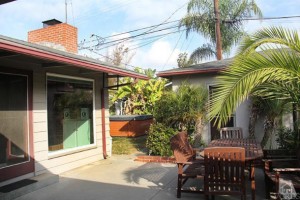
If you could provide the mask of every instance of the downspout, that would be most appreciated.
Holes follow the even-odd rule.
[[[105,93],[105,89],[104,85],[105,83],[104,76],[105,78],[105,73],[103,73],[103,83],[101,91],[101,112],[102,128],[102,140],[103,152],[103,156],[105,160],[107,157],[106,140],[106,136],[105,119],[105,99],[104,97]]]

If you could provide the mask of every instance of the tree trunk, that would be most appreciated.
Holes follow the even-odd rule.
[[[258,117],[258,111],[255,105],[252,104],[251,109],[251,111],[249,121],[249,137],[251,138],[255,138],[255,127],[256,121]]]
[[[216,48],[217,56],[217,60],[222,60],[222,42],[221,38],[220,23],[220,17],[219,4],[219,0],[214,0],[214,6],[215,20],[216,18],[215,25],[216,41]]]
[[[264,126],[264,135],[262,140],[261,143],[262,148],[264,148],[269,140],[274,130],[275,124],[275,120],[273,119],[266,119]]]
[[[202,134],[203,128],[202,117],[198,117],[195,124],[195,128],[194,141],[194,146],[196,147],[200,147],[202,144]]]

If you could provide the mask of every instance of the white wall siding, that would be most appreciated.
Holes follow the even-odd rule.
[[[58,174],[81,166],[87,164],[103,159],[102,140],[102,134],[101,97],[100,93],[102,86],[102,76],[98,75],[89,76],[85,76],[85,78],[89,78],[95,80],[95,109],[94,116],[95,145],[85,149],[80,150],[79,152],[75,152],[64,155],[56,155],[54,156],[48,152],[48,144],[47,121],[47,105],[46,82],[46,72],[42,70],[34,71],[33,76],[33,133],[34,145],[35,167],[35,174],[38,175],[47,172]],[[81,75],[76,73],[68,73],[57,71],[51,68],[51,73],[81,77]],[[109,154],[111,148],[109,131],[107,131],[107,139]],[[109,120],[108,111],[106,111],[106,127],[109,127]]]
[[[243,128],[242,129],[243,133],[243,137],[246,137],[246,139],[249,135],[249,117],[251,113],[250,108],[251,103],[250,100],[247,100],[240,104],[236,111],[235,118],[236,123],[235,126]]]

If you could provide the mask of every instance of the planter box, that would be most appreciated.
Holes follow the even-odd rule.
[[[135,137],[143,135],[145,135],[147,131],[148,131],[150,126],[153,122],[153,116],[151,115],[113,115],[115,116],[110,116],[110,136],[114,136]]]

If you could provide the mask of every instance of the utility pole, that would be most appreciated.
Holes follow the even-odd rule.
[[[216,41],[216,46],[217,56],[217,60],[222,60],[222,43],[221,38],[220,23],[220,19],[219,4],[219,0],[214,0],[214,5],[215,21],[215,25]]]

